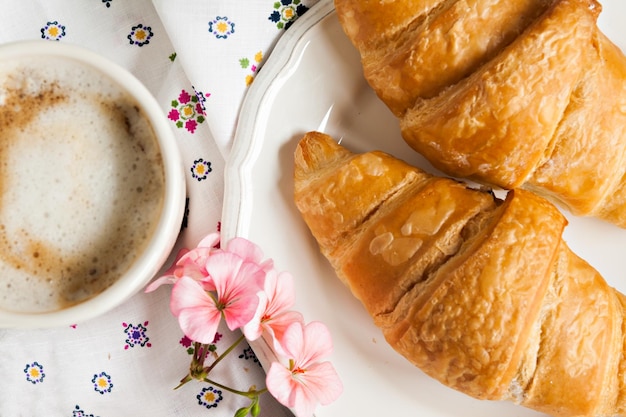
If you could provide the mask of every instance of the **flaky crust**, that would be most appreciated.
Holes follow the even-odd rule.
[[[340,278],[364,306],[389,343],[398,352],[429,375],[448,386],[479,399],[508,400],[557,417],[623,415],[625,406],[624,369],[624,296],[609,287],[597,271],[571,251],[560,237],[567,222],[555,205],[524,189],[511,191],[503,202],[483,189],[472,189],[457,181],[433,176],[379,151],[354,155],[324,134],[312,131],[301,140],[295,154],[295,203],[316,240]]]
[[[468,178],[496,187],[529,189],[579,215],[598,217],[626,228],[626,57],[598,28],[595,22],[602,8],[595,0],[536,0],[382,1],[335,0],[338,17],[346,33],[360,52],[365,77],[381,99],[399,118],[403,137],[409,145],[426,157],[435,167],[452,176]],[[405,14],[401,20],[392,12],[402,6]]]

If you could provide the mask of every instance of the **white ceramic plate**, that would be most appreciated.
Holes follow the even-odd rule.
[[[318,320],[329,326],[336,347],[332,359],[344,383],[345,391],[337,402],[317,410],[316,417],[399,415],[403,413],[422,416],[536,416],[535,412],[507,403],[478,401],[445,387],[426,376],[391,349],[360,304],[339,281],[318,248],[293,203],[293,152],[298,141],[307,130],[321,130],[341,140],[343,145],[357,152],[381,149],[432,172],[432,168],[401,140],[397,121],[372,92],[363,78],[358,54],[346,38],[338,22],[330,0],[322,0],[286,32],[252,86],[244,103],[231,157],[227,166],[223,237],[243,236],[260,245],[267,256],[273,258],[278,268],[292,273],[296,281],[297,301],[296,309],[303,313],[307,321]],[[597,268],[610,283],[622,291],[626,290],[624,275],[626,268],[626,231],[593,219],[571,218],[564,237],[572,249]],[[606,0],[599,24],[608,36],[624,50],[626,46],[626,29],[621,21],[626,17],[626,1]],[[272,354],[266,346],[258,342],[252,346],[265,366]]]

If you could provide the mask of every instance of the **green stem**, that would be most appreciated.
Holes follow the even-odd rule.
[[[204,368],[203,365],[209,352],[208,345],[203,344],[196,342],[194,344],[194,353],[190,368],[190,372],[181,380],[179,385],[175,389],[179,388],[188,382],[194,379],[198,379],[235,394],[243,396],[252,399],[257,398],[262,394],[268,391],[266,387],[260,390],[240,391],[221,384],[208,378],[207,376],[215,366],[227,356],[238,345],[245,339],[243,333],[232,345],[216,358],[210,366]]]
[[[238,395],[244,396],[252,399],[261,395],[268,391],[266,387],[260,390],[243,391],[237,390],[221,384],[212,380],[208,378],[204,378],[204,382],[206,382],[217,387]]]
[[[190,374],[187,374],[180,382],[174,389],[175,390],[179,389],[181,387],[193,379]]]
[[[245,339],[244,335],[242,334],[229,348],[216,358],[214,362],[207,368],[206,369],[206,374],[207,374],[223,359],[240,343]]]

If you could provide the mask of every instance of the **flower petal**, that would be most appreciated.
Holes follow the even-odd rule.
[[[178,263],[181,258],[188,252],[188,249],[182,248],[178,252],[173,263],[163,274],[163,275],[156,279],[147,286],[145,290],[146,293],[154,291],[162,285],[165,284],[172,284],[176,282],[176,280],[182,276],[181,269]]]
[[[242,331],[247,339],[250,341],[253,341],[257,339],[262,335],[263,329],[261,325],[261,319],[265,313],[268,301],[266,293],[262,291],[258,291],[257,295],[259,299],[258,305],[254,315],[248,323],[243,326]]]
[[[213,232],[215,233],[211,233],[206,236],[198,243],[197,247],[208,248],[216,248],[220,241],[221,237],[219,232]]]
[[[240,297],[228,303],[222,312],[226,322],[230,330],[234,330],[243,326],[250,322],[256,311],[259,301],[259,299],[256,293],[251,293],[251,296]]]
[[[323,405],[328,405],[337,399],[343,391],[343,385],[335,369],[330,362],[326,361],[311,365],[303,375],[303,382],[306,388],[319,403]]]
[[[211,277],[219,297],[222,295],[232,286],[231,282],[236,277],[243,262],[242,258],[235,254],[221,251],[212,254],[206,261],[206,270]]]
[[[264,281],[267,273],[257,264],[252,262],[243,262],[236,274],[232,279],[231,286],[232,292],[238,291],[242,291],[248,292],[253,291],[255,294],[263,289]]]
[[[297,361],[299,359],[304,348],[304,329],[303,331],[304,324],[299,322],[294,322],[285,329],[283,336],[280,340],[280,345],[286,356]]]
[[[202,286],[202,284],[188,277],[181,277],[176,283],[172,289],[170,304],[170,308],[173,315],[178,316],[181,311],[186,308],[190,308],[210,304],[214,306],[214,302],[208,295]]]
[[[188,308],[181,311],[178,317],[179,325],[186,336],[192,340],[202,343],[207,344],[213,343],[219,324],[221,317],[221,313],[214,307],[207,306],[203,307]]]
[[[279,314],[266,321],[261,323],[262,329],[266,331],[272,337],[274,350],[281,355],[287,355],[282,348],[281,342],[284,338],[284,335],[288,327],[295,322],[298,322],[304,325],[304,319],[301,313],[294,311],[287,311]]]
[[[177,279],[175,276],[171,275],[164,275],[152,281],[145,289],[145,293],[149,293],[154,291],[162,285],[167,284],[173,284],[175,283]]]
[[[292,394],[294,393],[297,387],[297,383],[293,379],[290,371],[278,362],[273,362],[271,365],[269,370],[266,375],[266,385],[268,390],[274,398],[275,398],[283,405],[290,408],[294,407],[295,403],[295,399]]]
[[[309,364],[317,362],[321,359],[331,354],[333,349],[332,339],[329,330],[323,323],[314,321],[308,324],[304,329],[304,348],[301,352],[301,356],[297,359],[303,368],[308,368]]]
[[[228,242],[226,246],[226,251],[230,252],[235,253],[245,260],[254,262],[259,264],[262,260],[264,255],[260,247],[246,239],[239,237],[235,237]]]
[[[170,308],[173,314],[178,317],[179,324],[185,335],[191,339],[203,343],[211,343],[214,337],[221,318],[221,314],[214,302],[204,289],[201,283],[188,277],[183,277],[173,286],[170,303]]]
[[[297,417],[307,417],[312,415],[317,404],[327,405],[336,400],[343,393],[343,386],[333,366],[328,362],[316,363],[302,373],[293,373],[277,362],[273,362],[266,376],[266,385],[270,393],[282,404],[293,409]]]
[[[271,317],[289,309],[295,304],[295,290],[292,276],[287,272],[282,272],[277,275],[274,270],[266,275],[264,288],[270,300],[266,315]]]

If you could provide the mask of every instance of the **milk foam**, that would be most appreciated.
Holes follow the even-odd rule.
[[[83,64],[63,59],[35,58],[0,63],[0,309],[25,312],[53,311],[87,299],[109,287],[131,264],[145,246],[156,225],[163,205],[164,175],[160,152],[151,126],[134,101],[111,80]]]

